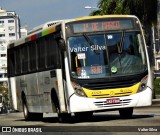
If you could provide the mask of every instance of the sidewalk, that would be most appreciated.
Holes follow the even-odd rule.
[[[160,99],[160,95],[156,95],[156,99]]]
[[[156,95],[156,99],[152,99],[152,105],[160,105],[160,95]]]

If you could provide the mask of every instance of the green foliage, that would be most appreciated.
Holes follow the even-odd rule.
[[[154,82],[154,87],[155,95],[158,95],[156,94],[160,95],[160,77],[159,79],[155,79]]]
[[[0,94],[2,94],[5,98],[7,103],[8,99],[8,88],[3,86],[3,84],[0,84]]]
[[[128,14],[135,15],[140,19],[143,24],[151,25],[151,24],[156,22],[157,18],[157,0],[99,0],[98,5],[98,10],[93,11],[90,15],[99,15],[116,14]]]

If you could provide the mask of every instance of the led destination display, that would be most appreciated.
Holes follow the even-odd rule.
[[[110,20],[112,19],[108,20],[105,19],[101,20],[103,19],[92,22],[94,21],[81,22],[75,23],[73,25],[73,32],[76,33],[89,32],[102,31],[113,30],[128,29],[132,29],[134,28],[134,24],[133,20],[129,19],[122,19],[116,20],[118,19],[114,20],[116,19]]]

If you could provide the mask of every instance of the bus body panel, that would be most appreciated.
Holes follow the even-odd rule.
[[[63,84],[62,71],[61,69],[57,69],[57,73],[56,71],[57,75],[57,77],[58,83],[57,81],[58,85],[57,83],[58,87],[58,90],[59,94],[58,92],[59,98],[60,108],[61,112],[66,112],[67,111],[66,108],[65,102],[65,98],[64,87],[63,89],[64,85]]]
[[[18,110],[19,110],[18,106],[17,105],[18,102],[16,92],[17,94],[16,89],[16,82],[15,77],[12,77],[8,79],[9,89],[9,95],[10,103],[13,109],[17,111]]]
[[[19,76],[15,78],[15,77],[10,79],[12,82],[12,94],[14,94],[12,97],[16,97],[17,98],[13,98],[13,105],[15,110],[19,110],[22,111],[22,103],[21,96],[22,92],[25,94],[27,102],[27,105],[30,112],[53,112],[53,110],[56,111],[52,105],[51,96],[51,90],[54,89],[57,91],[58,97],[63,97],[63,88],[62,90],[63,85],[61,79],[62,81],[62,74],[61,69],[56,69],[58,70],[53,70],[36,73],[25,75]],[[59,101],[61,106],[61,110],[66,111],[65,107],[64,98],[60,98]],[[51,75],[51,72],[55,72],[56,74],[56,76]],[[13,88],[15,88],[15,91],[13,91]],[[16,95],[15,95],[16,93],[18,94]]]

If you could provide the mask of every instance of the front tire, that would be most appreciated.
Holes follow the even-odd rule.
[[[92,118],[93,114],[93,112],[79,112],[75,113],[75,118],[78,120],[88,120]]]
[[[128,119],[132,118],[133,112],[133,107],[131,108],[123,108],[119,110],[120,115],[122,119]]]
[[[68,122],[71,121],[72,117],[71,119],[71,114],[67,113],[61,113],[59,107],[57,107],[56,110],[57,110],[58,118],[59,122],[62,123]]]

